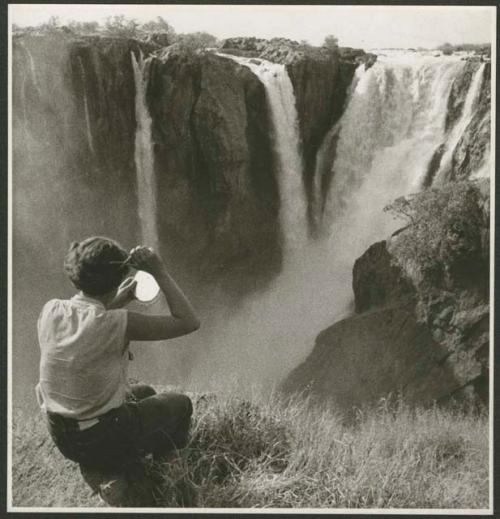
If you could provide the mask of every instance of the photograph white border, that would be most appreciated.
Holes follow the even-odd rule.
[[[139,512],[145,514],[166,512],[188,514],[198,513],[202,514],[213,513],[238,514],[242,513],[255,514],[303,514],[307,513],[324,514],[394,515],[399,514],[426,515],[478,515],[493,514],[494,487],[494,447],[493,443],[494,421],[494,288],[495,256],[495,181],[496,89],[496,71],[497,42],[496,6],[462,6],[471,9],[479,7],[492,9],[491,44],[491,79],[492,83],[491,102],[491,143],[490,152],[491,162],[490,185],[490,331],[489,427],[490,442],[489,457],[489,507],[485,509],[391,509],[299,508],[261,508],[257,509],[233,508],[149,508],[35,507],[12,506],[12,376],[12,301],[12,120],[12,7],[18,5],[29,6],[29,4],[8,4],[8,10],[8,224],[8,280],[7,341],[8,345],[7,366],[8,373],[7,416],[7,512],[52,513],[120,513]],[[423,9],[435,7],[427,5],[418,7]],[[119,9],[121,4],[108,4]],[[140,10],[145,4],[135,4]],[[294,6],[280,5],[283,9]],[[252,5],[256,9],[264,5]],[[45,4],[48,8],[55,4]],[[310,5],[311,10],[317,6]],[[439,7],[456,7],[442,5]],[[209,6],[209,3],[200,5]],[[70,4],[57,4],[67,6]]]

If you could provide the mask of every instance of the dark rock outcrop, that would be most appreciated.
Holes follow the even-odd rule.
[[[413,230],[410,226],[395,234],[389,241],[374,244],[356,261],[353,274],[353,288],[357,314],[334,324],[319,334],[312,352],[304,362],[291,372],[281,387],[287,393],[306,390],[316,397],[330,401],[341,409],[372,402],[391,393],[401,393],[409,403],[430,404],[435,401],[446,403],[452,399],[460,401],[486,402],[488,398],[489,348],[489,182],[478,184],[475,208],[467,208],[481,214],[480,227],[476,242],[471,246],[464,247],[461,241],[456,239],[454,227],[451,223],[450,234],[443,246],[449,249],[446,253],[447,261],[441,278],[430,284],[416,271],[414,265],[401,265],[392,252],[394,242]]]
[[[204,277],[220,277],[233,268],[241,275],[241,269],[251,269],[254,278],[259,273],[273,273],[279,268],[281,257],[278,220],[279,196],[274,172],[268,112],[263,85],[248,68],[211,53],[195,53],[173,46],[153,58],[150,65],[147,97],[153,124],[153,136],[158,193],[159,225],[160,241],[164,243],[167,256],[173,256]]]
[[[355,262],[353,269],[353,287],[356,313],[360,313],[374,308],[396,303],[404,299],[415,295],[415,290],[412,284],[406,277],[402,275],[401,268],[393,263],[393,259],[387,249],[386,242],[382,241],[374,244]]]
[[[341,321],[321,333],[317,338],[314,350],[304,363],[289,376],[283,387],[286,392],[300,388],[309,390],[314,396],[327,399],[339,408],[346,409],[352,406],[371,402],[392,392],[404,390],[405,398],[420,402],[431,393],[436,396],[447,394],[450,388],[450,374],[446,367],[437,368],[446,358],[446,353],[433,339],[427,328],[416,321],[414,308],[410,303],[405,306],[399,304],[372,310]]]

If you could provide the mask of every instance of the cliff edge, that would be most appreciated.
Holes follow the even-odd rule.
[[[284,381],[282,389],[286,392],[306,391],[341,408],[361,405],[391,394],[401,394],[406,401],[422,404],[456,401],[487,402],[489,365],[489,181],[459,182],[423,192],[412,199],[399,199],[392,207],[400,214],[407,213],[413,222],[386,241],[374,244],[356,261],[353,270],[353,286],[356,314],[324,330],[318,335],[313,351]]]

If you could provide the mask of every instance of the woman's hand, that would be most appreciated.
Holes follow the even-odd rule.
[[[161,257],[150,248],[140,246],[131,250],[129,264],[135,268],[145,271],[154,276],[166,299],[170,314],[166,312],[161,315],[150,315],[132,312],[128,312],[126,337],[130,341],[155,341],[168,339],[192,333],[200,327],[200,323],[191,304],[180,288],[169,274]]]
[[[164,264],[160,256],[151,248],[142,246],[138,246],[130,251],[130,257],[129,264],[138,270],[142,270],[149,273],[155,277],[159,274],[164,267]]]
[[[125,306],[135,299],[135,295],[134,293],[137,282],[133,277],[128,277],[121,283],[114,298],[108,306],[109,309],[121,308]]]

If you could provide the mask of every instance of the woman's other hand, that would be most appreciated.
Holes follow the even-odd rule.
[[[134,294],[137,282],[133,277],[127,277],[120,285],[114,298],[108,306],[109,309],[121,308],[125,306],[135,299],[135,294]]]
[[[151,248],[143,246],[138,246],[130,251],[130,257],[129,264],[138,270],[142,270],[149,273],[155,277],[159,274],[164,267],[164,264],[160,256]]]

